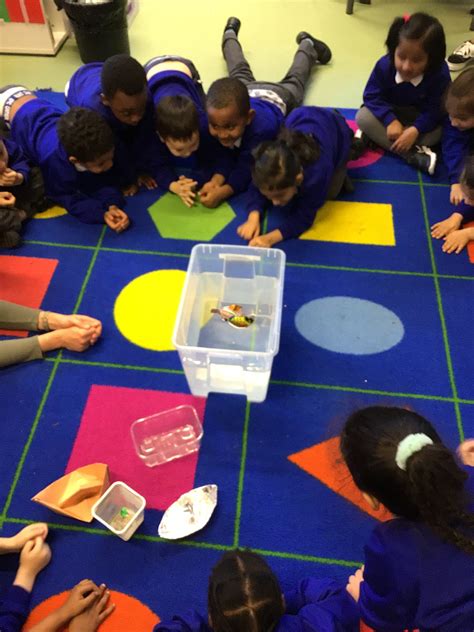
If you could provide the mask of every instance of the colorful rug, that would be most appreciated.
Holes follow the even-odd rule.
[[[412,406],[433,421],[448,444],[454,448],[463,436],[474,436],[474,358],[465,328],[474,311],[474,268],[467,252],[447,256],[429,235],[429,226],[449,214],[449,188],[442,164],[434,178],[422,176],[394,157],[372,152],[351,167],[355,190],[323,208],[314,227],[300,239],[281,244],[287,258],[280,352],[275,359],[266,402],[249,405],[243,397],[212,394],[205,400],[192,398],[170,337],[190,250],[199,241],[242,245],[235,229],[244,218],[239,198],[217,211],[174,209],[175,203],[153,191],[140,193],[126,204],[134,225],[120,236],[103,227],[82,224],[57,209],[27,224],[24,245],[17,251],[0,253],[0,295],[8,290],[8,299],[42,306],[50,310],[91,314],[104,322],[103,339],[85,354],[53,353],[46,360],[1,370],[0,391],[3,426],[0,465],[0,525],[5,536],[36,520],[50,523],[53,560],[39,578],[32,597],[35,606],[53,598],[85,577],[106,583],[117,596],[118,609],[107,629],[147,632],[157,619],[191,607],[204,611],[209,570],[223,552],[239,545],[264,554],[279,575],[284,590],[307,575],[345,579],[362,563],[364,544],[377,520],[388,516],[369,511],[353,487],[338,455],[338,435],[348,412],[372,403]],[[112,481],[123,480],[148,498],[144,522],[130,542],[121,541],[96,522],[86,524],[55,514],[29,498],[71,469],[92,461],[108,462]],[[135,419],[187,402],[196,404],[205,428],[199,454],[152,469],[141,464],[133,452],[129,427]],[[208,526],[191,538],[171,543],[160,539],[156,531],[165,507],[188,488],[215,482],[219,488],[219,504]],[[11,582],[17,562],[14,557],[2,560],[1,585]],[[120,606],[137,614],[132,622],[120,623]],[[276,225],[277,215],[266,218],[269,229]],[[61,102],[62,96],[46,93],[47,98]],[[354,111],[342,112],[352,120]]]

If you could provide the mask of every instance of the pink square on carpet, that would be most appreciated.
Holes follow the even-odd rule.
[[[35,309],[40,307],[58,263],[58,260],[7,255],[0,255],[0,299],[21,304]],[[29,332],[21,331],[0,330],[0,335],[12,335],[25,338]]]
[[[130,432],[131,424],[137,419],[181,405],[193,405],[202,424],[204,419],[206,399],[181,393],[99,385],[92,385],[65,473],[85,465],[96,462],[106,463],[109,467],[111,482],[119,480],[123,481],[145,497],[149,508],[164,510],[182,494],[194,487],[194,481],[199,452],[168,463],[151,468],[143,464],[135,452]]]

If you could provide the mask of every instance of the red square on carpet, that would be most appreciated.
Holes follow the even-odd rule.
[[[135,453],[130,432],[131,425],[137,419],[181,405],[193,405],[202,424],[204,418],[206,399],[193,396],[189,394],[98,385],[92,385],[65,474],[88,463],[101,462],[109,465],[111,483],[120,479],[145,497],[149,508],[164,510],[183,493],[193,488],[196,468],[199,452],[152,468],[146,466]]]
[[[0,255],[0,299],[17,303],[30,307],[36,308],[40,307],[56,268],[59,260],[4,255]],[[25,331],[18,331],[0,330],[0,335],[11,335],[25,337],[29,334]]]
[[[474,241],[470,241],[467,245],[467,250],[469,258],[469,262],[474,263]],[[463,228],[472,227],[474,227],[474,222],[469,222],[463,226]]]

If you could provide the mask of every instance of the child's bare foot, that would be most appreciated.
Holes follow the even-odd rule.
[[[69,625],[69,632],[95,632],[106,618],[115,610],[115,604],[108,605],[110,594],[105,586],[101,586],[100,589],[101,593],[89,607],[80,614],[74,617]]]
[[[20,552],[28,541],[37,537],[46,538],[48,533],[48,526],[44,523],[35,523],[27,526],[22,529],[16,534],[13,536],[5,538],[0,538],[0,553],[11,553]]]

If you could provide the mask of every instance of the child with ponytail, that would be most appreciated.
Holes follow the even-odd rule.
[[[445,33],[441,24],[436,18],[424,13],[416,13],[410,16],[396,17],[390,27],[386,41],[388,54],[378,60],[364,90],[363,105],[357,114],[356,120],[365,140],[369,140],[377,145],[398,155],[409,164],[432,175],[435,169],[437,157],[431,148],[441,141],[443,112],[442,99],[450,80],[449,69],[444,59],[446,51]]]
[[[327,199],[334,199],[344,187],[350,187],[346,166],[351,148],[352,132],[341,115],[337,112],[317,107],[304,106],[293,110],[288,117],[276,140],[263,142],[255,149],[252,176],[253,183],[248,191],[246,207],[249,213],[247,221],[238,228],[238,234],[252,246],[269,247],[283,240],[297,237],[312,226],[317,212]],[[265,234],[261,235],[261,214],[270,202],[272,206],[285,207],[286,217],[277,228]]]
[[[382,503],[397,517],[376,526],[365,549],[365,565],[350,578],[347,590],[358,603],[361,619],[374,629],[386,632],[418,629],[422,631],[435,630],[439,632],[471,632],[474,628],[474,515],[468,506],[473,502],[474,474],[472,468],[463,468],[430,423],[420,415],[404,408],[373,406],[355,412],[346,422],[341,438],[342,455],[356,484],[371,507],[377,509]]]

